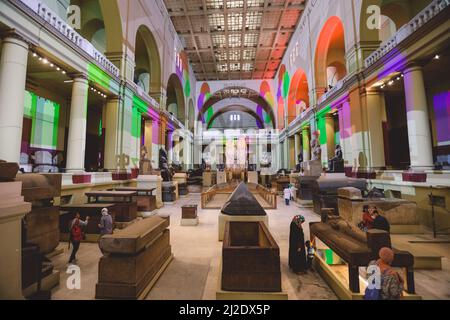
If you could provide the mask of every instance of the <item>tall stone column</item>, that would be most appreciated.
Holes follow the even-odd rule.
[[[334,116],[331,114],[327,114],[325,117],[326,140],[327,150],[327,160],[331,159],[334,157],[335,151],[335,133],[334,120]]]
[[[302,152],[301,147],[301,137],[300,133],[296,133],[294,137],[295,147],[295,163],[298,164],[298,155]]]
[[[369,151],[369,156],[367,157],[368,163],[367,163],[370,168],[376,168],[385,167],[385,153],[384,149],[383,126],[383,108],[385,107],[384,100],[384,96],[382,92],[374,90],[368,90],[366,93],[366,101],[365,105],[367,124],[367,136]]]
[[[310,136],[309,129],[310,128],[306,127],[302,129],[303,148],[303,160],[305,161],[309,161],[311,160],[310,143]]]
[[[117,168],[117,156],[121,154],[120,149],[120,115],[119,117],[121,101],[119,97],[107,100],[105,108],[105,147],[104,168],[110,171],[115,171]]]
[[[289,149],[288,165],[288,169],[292,169],[295,168],[296,163],[296,159],[295,142],[295,136],[293,137],[288,138],[289,144]]]
[[[66,167],[67,172],[80,172],[84,171],[85,158],[86,140],[87,114],[87,110],[88,90],[89,86],[86,77],[82,75],[75,78],[73,83],[72,92],[72,96],[70,112],[67,158],[67,163]]]
[[[24,105],[24,95],[26,79],[28,52],[29,47],[27,43],[18,37],[11,37],[3,38],[0,62],[0,155],[0,159],[10,162],[19,163],[21,146]]]
[[[22,290],[22,276],[21,272],[22,268],[22,226],[21,221],[26,214],[31,211],[31,204],[24,201],[23,195],[21,197],[22,182],[0,182],[0,251],[2,256],[0,260],[0,300],[19,300],[23,299]]]
[[[144,144],[147,150],[148,154],[148,159],[152,159],[152,152],[153,146],[152,148],[153,142],[153,120],[145,120],[144,127]]]
[[[409,147],[410,151],[411,168],[417,170],[431,169],[433,166],[432,141],[430,131],[428,110],[426,94],[422,68],[417,65],[409,65],[404,72],[404,80],[406,104]]]
[[[353,156],[351,142],[352,131],[351,120],[351,115],[350,104],[349,100],[345,100],[339,108],[339,121],[340,143],[342,148],[343,154],[344,159],[346,164],[350,164],[351,167]]]

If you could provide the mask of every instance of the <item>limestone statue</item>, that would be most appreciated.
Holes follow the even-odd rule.
[[[161,172],[161,176],[162,176],[164,182],[167,182],[172,181],[172,175],[170,171],[167,158],[167,154],[165,150],[161,148],[159,152],[159,160]]]
[[[150,174],[153,170],[152,164],[150,158],[149,160],[147,148],[146,146],[142,146],[140,150],[140,163],[139,165],[141,174]]]
[[[317,131],[313,133],[313,137],[311,142],[312,160],[315,161],[321,161],[322,152],[319,140],[320,133]]]

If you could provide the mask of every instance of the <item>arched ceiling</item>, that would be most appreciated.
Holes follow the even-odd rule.
[[[222,101],[226,99],[232,99],[236,98],[241,99],[245,99],[253,102],[260,106],[269,116],[271,120],[273,126],[275,129],[276,122],[276,118],[273,109],[267,101],[257,92],[251,89],[242,87],[228,87],[214,93],[204,104],[200,111],[198,115],[198,121],[201,121],[203,115],[207,112],[209,108]]]
[[[264,123],[263,119],[260,118],[256,112],[249,108],[244,106],[238,105],[232,105],[221,109],[213,115],[207,124],[207,128],[210,129],[216,119],[222,115],[226,113],[235,111],[240,112],[242,112],[248,114],[253,117],[256,121],[259,128],[264,128]]]
[[[305,0],[254,0],[250,1],[228,0],[205,0],[201,1],[183,0],[163,0],[175,28],[181,39],[186,45],[186,50],[198,81],[216,80],[261,79],[273,79],[276,73],[305,7]]]

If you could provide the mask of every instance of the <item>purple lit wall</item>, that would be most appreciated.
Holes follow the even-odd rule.
[[[433,101],[435,118],[436,132],[437,136],[437,140],[439,144],[446,143],[450,142],[450,91],[446,91],[448,92],[443,92],[438,94],[433,97]]]

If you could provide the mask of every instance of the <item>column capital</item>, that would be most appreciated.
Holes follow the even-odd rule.
[[[88,82],[88,76],[86,74],[82,73],[73,73],[69,75],[74,81],[75,82]]]
[[[21,46],[27,50],[29,50],[30,45],[28,41],[14,30],[10,30],[3,36],[2,41],[4,43],[12,43]]]
[[[407,74],[414,71],[422,71],[423,65],[424,64],[418,61],[411,61],[406,64],[403,71],[404,74]]]
[[[113,96],[108,96],[107,101],[106,99],[106,103],[108,103],[118,101],[119,103],[124,100],[123,99],[120,95],[111,95]]]

